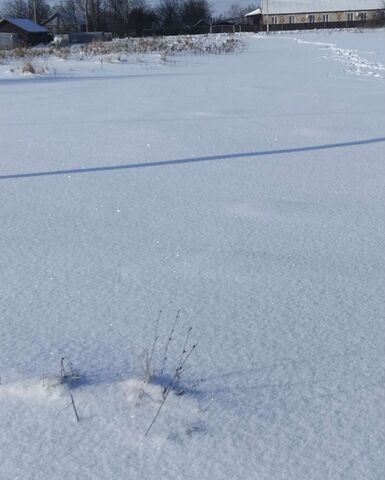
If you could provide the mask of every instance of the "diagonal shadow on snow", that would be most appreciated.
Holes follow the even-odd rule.
[[[369,139],[318,145],[270,150],[244,152],[206,156],[151,162],[143,163],[136,163],[106,166],[77,168],[73,169],[34,172],[3,175],[0,175],[0,180],[5,180],[49,176],[101,172],[119,170],[146,168],[168,166],[205,162],[258,157],[315,151],[358,146],[385,142],[385,137],[378,137]]]
[[[127,80],[140,78],[147,79],[155,78],[157,81],[161,77],[170,77],[191,76],[191,73],[171,72],[155,72],[150,70],[149,73],[141,73],[137,74],[133,73],[125,75],[113,75],[109,74],[91,75],[58,75],[54,74],[44,75],[36,75],[27,77],[23,76],[18,76],[7,78],[0,78],[0,85],[10,85],[18,87],[27,84],[55,83],[70,82],[95,81]],[[149,67],[156,67],[157,65],[149,64]],[[199,73],[194,74],[199,76]]]

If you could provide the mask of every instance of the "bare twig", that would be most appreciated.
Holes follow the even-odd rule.
[[[148,383],[150,382],[151,376],[150,372],[151,366],[156,344],[158,340],[158,332],[159,322],[162,312],[160,309],[156,322],[154,338],[151,351],[149,356],[148,356],[146,360],[145,377],[145,382]]]
[[[80,375],[71,362],[65,357],[61,357],[60,366],[60,383],[64,383],[68,381],[74,381],[79,379]]]
[[[171,389],[175,388],[179,381],[183,367],[190,356],[195,349],[198,344],[194,344],[189,351],[186,350],[187,344],[190,334],[192,327],[190,327],[187,333],[182,352],[179,362],[175,370],[174,376],[166,387],[162,388],[163,399],[154,417],[145,434],[147,436],[158,417],[166,401]]]
[[[175,373],[172,388],[176,389],[179,383],[181,376],[183,368],[183,367],[190,356],[195,349],[198,344],[194,344],[189,351],[183,360],[177,368]]]
[[[180,315],[180,309],[178,309],[177,313],[170,332],[167,343],[166,343],[163,361],[162,367],[160,372],[160,376],[162,376],[165,368],[165,366],[167,359],[168,349],[173,337],[174,330]]]
[[[65,368],[65,357],[62,357],[60,363],[60,376],[61,382],[62,384],[67,376]]]
[[[168,389],[165,394],[161,403],[154,417],[145,434],[145,436],[147,436],[155,422],[160,413],[161,410],[167,398],[170,391],[170,389]]]
[[[179,371],[181,371],[181,370],[192,353],[198,344],[197,342],[196,344],[192,345],[191,349],[190,350],[187,354],[182,362],[179,367]]]
[[[192,327],[189,327],[188,332],[187,332],[184,344],[179,361],[177,365],[177,369],[179,368],[182,362],[184,354],[186,353],[186,348],[189,338],[190,334],[192,330]]]
[[[70,393],[71,401],[75,415],[78,422],[80,422],[80,421],[75,405],[73,397],[72,393],[71,395]]]

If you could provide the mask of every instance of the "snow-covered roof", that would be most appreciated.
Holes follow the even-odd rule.
[[[28,19],[20,18],[15,18],[5,17],[2,19],[0,19],[0,24],[2,21],[6,21],[22,29],[27,32],[32,33],[45,33],[49,31],[46,28],[39,25],[35,23]]]
[[[262,12],[261,8],[257,8],[257,9],[250,12],[245,15],[245,17],[258,15],[262,13]]]
[[[378,10],[384,9],[384,2],[381,0],[261,0],[261,6],[263,14],[282,14],[330,12],[351,11]]]

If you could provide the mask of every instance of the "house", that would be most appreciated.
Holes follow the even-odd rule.
[[[260,28],[262,24],[262,9],[258,7],[258,8],[246,14],[245,16],[249,22],[249,24],[253,25],[257,27],[257,31],[258,30],[262,29]]]
[[[234,18],[227,18],[223,19],[223,18],[212,23],[210,31],[212,33],[233,33],[241,31],[240,25],[239,24],[238,19]]]
[[[253,24],[259,25],[261,30],[293,30],[302,29],[360,27],[383,24],[385,19],[385,8],[383,0],[261,0],[261,8],[245,14]]]
[[[55,35],[72,33],[73,32],[82,32],[86,30],[86,26],[84,20],[74,15],[66,15],[62,13],[55,12],[48,18],[42,22],[42,26],[48,29],[51,35],[55,36]]]
[[[46,43],[50,40],[49,35],[47,28],[41,26],[35,23],[28,19],[20,18],[12,18],[6,17],[1,19],[0,20],[0,33],[4,33],[17,34],[19,41],[25,44],[30,45],[35,45],[41,43]]]
[[[61,14],[57,12],[55,12],[42,22],[42,25],[49,30],[50,34],[54,36],[55,35],[61,34],[68,33],[68,29],[65,23]]]

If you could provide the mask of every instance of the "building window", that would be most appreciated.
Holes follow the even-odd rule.
[[[308,15],[308,22],[311,23],[315,23],[315,15]]]
[[[270,23],[274,25],[277,25],[278,23],[278,17],[274,16],[270,17]]]
[[[289,17],[289,24],[294,24],[295,22],[295,16],[291,15]]]
[[[353,13],[349,12],[348,14],[347,12],[347,19],[349,22],[353,22],[354,21],[354,17]]]
[[[365,12],[359,14],[359,19],[362,21],[366,21],[367,19],[367,13]]]
[[[323,14],[322,19],[323,19],[323,23],[328,23],[329,21],[329,15],[327,14]]]

